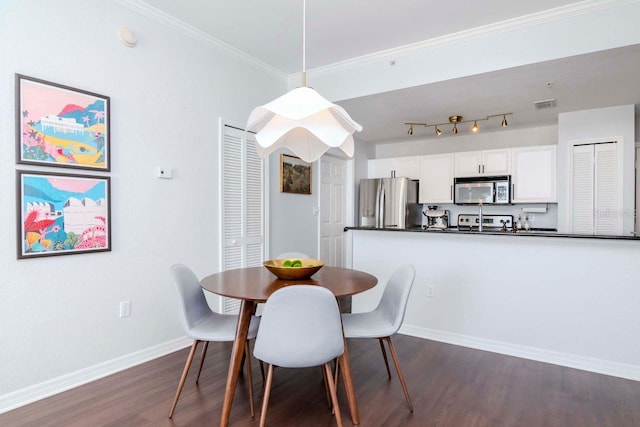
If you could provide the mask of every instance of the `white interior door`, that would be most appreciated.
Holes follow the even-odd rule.
[[[346,224],[346,216],[347,212],[346,205],[347,162],[341,159],[324,155],[321,159],[320,172],[321,176],[320,195],[320,257],[326,265],[342,267],[345,265],[345,247],[344,228]]]
[[[221,271],[237,268],[260,266],[264,260],[265,246],[265,163],[256,153],[254,135],[234,127],[223,125],[220,149],[220,199]],[[239,311],[240,301],[232,298],[223,298],[221,310],[225,313],[235,313]]]
[[[614,142],[601,143],[577,145],[573,147],[572,155],[571,208],[571,232],[582,234],[611,235],[621,235],[623,226],[622,217],[622,201],[618,159],[618,144]]]

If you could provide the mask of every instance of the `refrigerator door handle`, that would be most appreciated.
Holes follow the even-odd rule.
[[[379,202],[378,221],[378,228],[384,228],[385,222],[385,208],[386,202],[385,197],[384,184],[382,180],[379,183],[379,194],[378,198]]]
[[[376,182],[375,199],[375,212],[374,216],[375,222],[374,227],[379,228],[380,218],[380,182],[378,181]]]

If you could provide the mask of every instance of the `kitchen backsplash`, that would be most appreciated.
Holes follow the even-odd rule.
[[[529,216],[529,223],[531,228],[546,228],[557,229],[557,204],[553,203],[547,204],[523,204],[503,206],[487,205],[483,205],[483,214],[488,215],[513,215],[515,221],[517,221],[518,215],[521,215],[523,224],[526,216]],[[438,209],[449,210],[449,225],[454,227],[457,223],[457,218],[459,214],[478,214],[479,210],[478,206],[470,205],[438,204]],[[523,208],[546,208],[548,212],[544,213],[537,212],[535,213],[527,213],[523,212]],[[426,225],[427,219],[423,214],[423,225]],[[422,209],[425,210],[431,205],[424,204]]]

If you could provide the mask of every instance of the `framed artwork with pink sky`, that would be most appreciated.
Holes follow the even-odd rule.
[[[111,251],[110,202],[110,177],[17,170],[16,175],[17,191],[18,247],[17,258],[22,259],[36,257],[106,251]]]
[[[110,171],[110,97],[22,75],[16,73],[16,163],[106,171]]]

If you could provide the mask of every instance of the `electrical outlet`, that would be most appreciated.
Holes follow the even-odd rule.
[[[121,318],[130,316],[131,312],[131,302],[127,300],[128,301],[124,301],[120,302],[119,311],[119,317]]]
[[[427,297],[431,298],[435,298],[435,286],[433,285],[428,285],[427,288]]]

